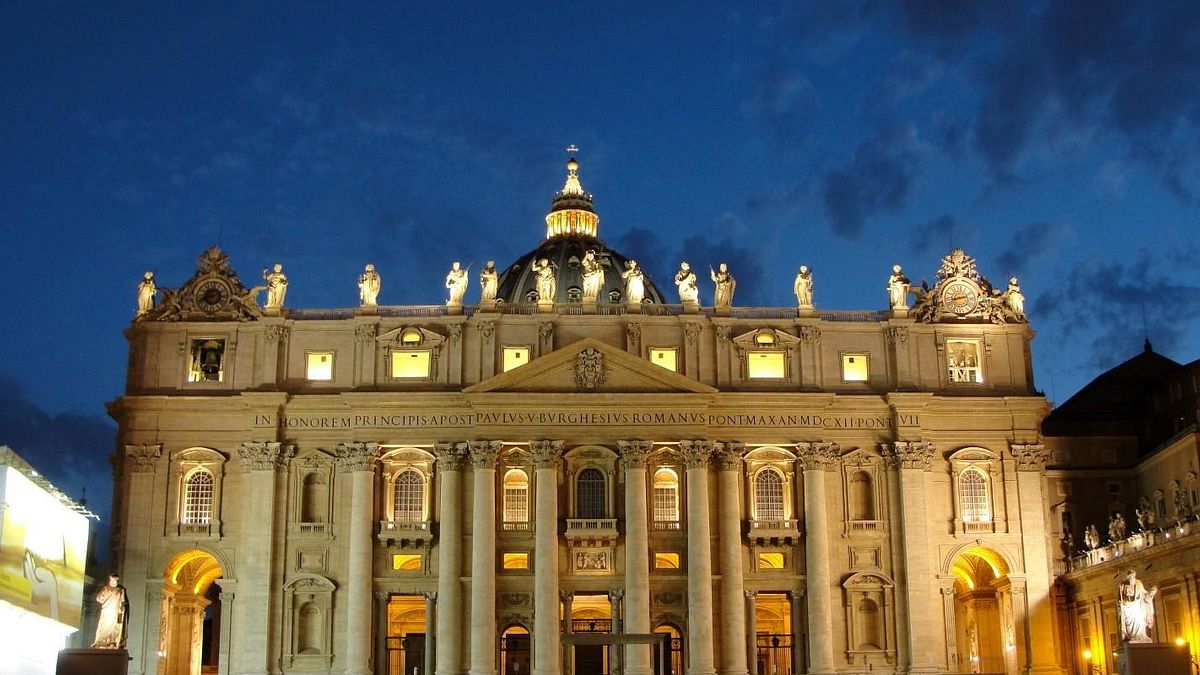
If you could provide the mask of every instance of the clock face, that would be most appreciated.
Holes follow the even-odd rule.
[[[216,313],[225,307],[230,297],[230,289],[226,284],[216,279],[210,279],[199,286],[195,294],[195,304],[200,310],[210,314]]]
[[[943,306],[949,311],[959,316],[964,316],[972,312],[978,306],[978,292],[972,285],[962,281],[952,281],[944,287],[941,298]]]

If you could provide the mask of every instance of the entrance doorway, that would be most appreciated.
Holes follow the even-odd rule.
[[[675,625],[663,624],[654,629],[654,633],[662,636],[662,643],[653,650],[653,669],[654,675],[683,675],[684,669],[681,631]]]
[[[999,553],[983,547],[972,547],[958,555],[952,563],[951,570],[955,577],[955,602],[954,609],[955,639],[957,655],[962,671],[973,673],[991,673],[1016,672],[1016,645],[1011,593],[1007,567]]]
[[[775,593],[759,592],[756,597],[755,608],[755,672],[759,675],[793,675],[793,619],[791,613],[792,604],[786,593]]]
[[[387,675],[426,675],[426,603],[423,595],[391,595],[388,604],[387,659]]]
[[[590,595],[576,594],[572,606],[570,628],[571,633],[612,633],[611,605],[607,595]],[[608,675],[611,671],[612,656],[616,650],[608,645],[594,644],[575,644],[571,650],[571,672],[575,675]]]
[[[212,555],[198,550],[189,550],[176,555],[165,567],[159,641],[159,672],[169,675],[200,675],[218,672],[222,651],[220,640],[223,617],[219,588],[213,582],[222,577],[222,567]]]
[[[524,626],[514,625],[504,630],[501,636],[501,671],[503,675],[529,675],[531,671],[531,642],[528,630]]]

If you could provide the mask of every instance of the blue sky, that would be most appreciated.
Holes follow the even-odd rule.
[[[193,273],[196,256],[213,242],[225,248],[245,279],[278,260],[290,277],[289,307],[346,307],[356,304],[355,278],[368,261],[383,275],[382,304],[437,304],[450,261],[508,263],[539,243],[551,194],[561,186],[566,145],[578,144],[583,184],[595,195],[605,241],[637,259],[662,283],[681,258],[701,267],[727,260],[738,281],[736,305],[790,305],[792,276],[801,262],[814,268],[816,304],[829,309],[882,309],[890,264],[900,262],[913,279],[929,278],[951,246],[963,246],[995,284],[1019,274],[1033,326],[1037,385],[1059,403],[1099,372],[1138,352],[1147,333],[1159,352],[1184,363],[1200,357],[1200,226],[1200,133],[1200,3],[1122,3],[893,3],[859,2],[692,4],[684,10],[644,3],[467,4],[123,3],[118,7],[9,2],[0,11],[0,221],[7,243],[0,251],[0,295],[17,334],[0,346],[0,376],[9,413],[0,419],[0,440],[39,459],[74,451],[58,470],[69,489],[103,469],[112,446],[102,404],[120,394],[136,285],[144,269],[155,270],[160,286],[177,286]]]

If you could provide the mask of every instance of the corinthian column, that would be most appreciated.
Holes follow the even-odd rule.
[[[339,471],[348,475],[351,495],[350,521],[348,525],[347,584],[346,675],[366,675],[370,672],[371,618],[372,587],[373,583],[372,564],[373,469],[378,447],[376,443],[338,444],[336,451]],[[239,579],[240,594],[237,606],[244,607],[249,603],[245,596],[249,588],[243,579]]]
[[[435,454],[440,481],[438,525],[438,574],[435,650],[435,675],[459,675],[461,668],[462,637],[461,584],[461,554],[462,542],[460,500],[460,468],[467,444],[438,443],[435,447]]]
[[[561,672],[560,653],[560,631],[558,569],[558,515],[557,494],[558,472],[562,457],[562,441],[541,440],[531,441],[530,448],[534,458],[536,499],[535,510],[535,556],[533,656],[532,675],[557,675]]]
[[[688,616],[688,650],[689,658],[688,675],[715,675],[711,551],[708,493],[708,465],[713,446],[710,441],[680,441],[680,447],[686,467],[687,504]]]
[[[829,567],[829,548],[828,515],[826,511],[826,474],[833,469],[838,455],[838,445],[831,443],[800,443],[797,448],[803,472],[805,519],[805,562],[807,589],[809,627],[808,633],[810,661],[809,673],[828,673],[834,671],[832,615],[833,611],[831,574]]]
[[[470,454],[474,470],[472,525],[471,610],[470,675],[494,675],[496,671],[496,617],[495,613],[496,595],[496,555],[495,470],[498,453],[502,445],[501,441],[471,441]]]
[[[1021,537],[1026,566],[1026,591],[1029,610],[1025,634],[1028,672],[1062,672],[1052,640],[1046,639],[1054,630],[1051,613],[1054,601],[1050,594],[1049,580],[1052,576],[1042,513],[1043,503],[1043,477],[1047,456],[1044,445],[1012,445],[1010,449],[1016,461],[1018,490],[1021,513]]]
[[[651,448],[650,441],[634,441],[618,442],[621,453],[620,462],[624,472],[626,533],[625,552],[625,633],[650,633],[649,548],[647,490],[647,455]],[[652,667],[651,654],[651,645],[639,644],[628,644],[625,648],[626,675],[649,675]]]
[[[717,443],[713,455],[713,461],[718,470],[719,492],[719,545],[722,580],[721,584],[722,630],[722,675],[748,675],[747,655],[745,602],[742,563],[741,526],[741,501],[739,493],[739,470],[742,465],[742,453],[745,446],[741,443]]]
[[[159,622],[157,618],[160,612],[162,583],[147,588],[146,579],[161,578],[163,570],[148,570],[150,537],[144,535],[150,531],[152,521],[155,472],[163,451],[162,444],[149,445],[126,445],[123,466],[114,459],[114,471],[123,491],[124,511],[125,548],[119,561],[130,604],[127,632],[130,657],[129,672],[139,675],[147,670],[154,672],[159,646]]]
[[[903,622],[908,628],[908,642],[909,672],[929,672],[939,669],[933,657],[938,651],[935,646],[942,637],[938,635],[933,624],[934,617],[940,616],[940,602],[932,586],[932,563],[930,559],[928,532],[928,512],[926,498],[926,477],[929,471],[933,454],[933,444],[928,442],[898,442],[882,445],[883,456],[889,467],[897,471],[900,500],[902,557],[905,561],[904,586],[908,618]]]

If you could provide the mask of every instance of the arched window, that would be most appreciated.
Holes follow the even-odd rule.
[[[859,470],[850,475],[848,483],[849,491],[850,520],[875,520],[875,513],[873,487],[870,475],[864,471]]]
[[[604,474],[601,470],[594,468],[588,468],[580,472],[576,482],[576,518],[604,518],[606,514],[606,482]]]
[[[991,522],[991,517],[986,476],[979,469],[968,468],[961,473],[959,479],[960,505],[962,522]]]
[[[857,609],[857,616],[859,623],[857,634],[859,641],[858,650],[877,650],[882,648],[882,631],[880,627],[880,618],[878,604],[873,600],[865,597],[859,601]]]
[[[758,521],[784,521],[784,505],[783,476],[776,470],[768,468],[762,470],[755,476],[754,485],[755,516]]]
[[[313,472],[305,475],[303,483],[301,517],[302,522],[311,523],[325,522],[326,501],[325,480],[320,474]]]
[[[182,524],[197,525],[206,525],[211,523],[214,492],[214,478],[211,472],[205,469],[197,469],[186,478],[185,483]]]
[[[673,470],[665,467],[657,470],[653,477],[653,521],[658,522],[679,522],[679,481],[678,474]]]
[[[424,520],[424,481],[420,473],[414,469],[404,469],[396,477],[394,484],[394,503],[393,520],[397,522],[419,522]]]
[[[503,522],[508,523],[527,523],[529,519],[529,478],[525,471],[518,469],[512,469],[505,473],[503,481]]]

